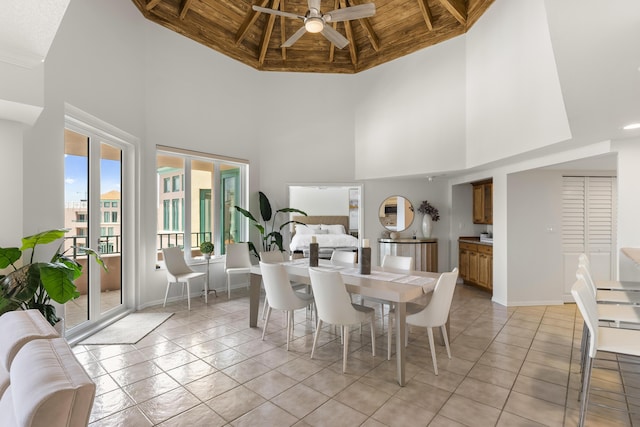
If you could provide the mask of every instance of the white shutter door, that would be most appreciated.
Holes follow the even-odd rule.
[[[604,280],[613,278],[615,262],[615,230],[616,182],[614,177],[575,177],[563,176],[562,237],[565,285],[564,286],[565,294],[569,297],[571,287],[575,281],[575,275],[579,254],[584,253],[589,256],[592,272],[595,280]]]

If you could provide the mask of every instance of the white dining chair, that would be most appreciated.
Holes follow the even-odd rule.
[[[334,250],[332,253],[330,260],[332,264],[355,264],[357,257],[357,253],[352,251]]]
[[[260,267],[266,294],[269,302],[267,309],[265,322],[263,330],[262,340],[264,340],[272,309],[282,310],[287,313],[287,330],[286,349],[289,350],[289,344],[290,338],[293,333],[294,319],[294,311],[312,305],[314,301],[314,297],[310,294],[294,291],[291,285],[288,274],[285,268],[282,264],[262,262],[261,260]]]
[[[635,291],[640,291],[640,282],[634,281],[626,281],[604,280],[592,280],[597,290],[612,290]],[[591,277],[594,278],[589,259],[586,254],[583,253],[579,255],[578,263],[578,267],[581,267],[587,270]]]
[[[588,408],[593,362],[599,352],[606,352],[618,355],[640,356],[640,330],[632,329],[615,328],[599,326],[598,317],[598,305],[590,287],[583,278],[579,278],[572,287],[571,292],[585,323],[585,329],[587,329],[588,344],[583,349],[582,377],[581,400],[579,422],[580,427],[584,426]],[[608,389],[606,393],[612,393]]]
[[[408,273],[414,269],[414,257],[391,255],[385,255],[381,264],[382,269],[390,269],[402,271]],[[384,322],[385,314],[385,305],[389,305],[389,310],[392,310],[393,305],[390,301],[372,297],[362,297],[362,302],[367,301],[377,304],[380,304],[382,325],[384,331],[385,320]]]
[[[249,285],[249,281],[251,264],[249,249],[247,242],[241,242],[239,243],[231,243],[226,246],[225,266],[225,270],[227,277],[228,298],[230,299],[231,295],[231,277],[238,275],[247,275],[247,286]]]
[[[284,252],[278,251],[264,251],[259,253],[260,257],[260,261],[268,263],[281,263],[285,261],[285,257]],[[309,286],[305,284],[299,283],[292,283],[293,290],[298,290],[303,289],[308,290]],[[263,312],[262,319],[264,320],[266,315],[266,311],[268,306],[268,299],[265,295],[263,306]]]
[[[178,284],[182,283],[182,290],[183,296],[185,287],[187,292],[188,309],[190,310],[190,288],[191,282],[195,279],[204,279],[207,273],[203,272],[196,272],[188,266],[184,258],[184,253],[177,245],[176,247],[163,248],[163,257],[166,265],[167,283],[163,305],[165,308],[170,287],[173,283]],[[206,283],[204,288],[205,296],[205,302],[206,302],[208,290]]]
[[[451,272],[442,273],[439,278],[436,284],[429,301],[425,306],[413,303],[407,303],[406,312],[407,313],[406,320],[407,325],[423,327],[427,329],[428,338],[429,342],[435,375],[438,375],[438,372],[433,331],[433,327],[440,327],[447,352],[448,358],[451,359],[451,354],[446,326],[452,300],[458,275],[458,269],[454,268]],[[392,309],[389,316],[388,340],[387,344],[388,348],[388,352],[387,356],[390,360],[394,318],[394,310]],[[404,336],[405,344],[407,346],[407,337]],[[403,338],[396,337],[398,340]]]
[[[584,267],[578,267],[575,277],[584,279],[587,284],[592,291],[597,302],[613,304],[629,304],[640,305],[640,292],[631,290],[626,290],[618,289],[620,290],[598,289],[588,269]]]
[[[366,322],[370,323],[371,335],[372,355],[375,356],[375,311],[370,307],[351,303],[351,299],[339,271],[327,271],[316,268],[310,268],[309,273],[314,295],[317,315],[317,323],[311,353],[311,359],[313,359],[319,335],[323,322],[342,327],[343,352],[343,373],[346,372],[346,367],[349,342],[349,330],[351,326],[359,325]]]

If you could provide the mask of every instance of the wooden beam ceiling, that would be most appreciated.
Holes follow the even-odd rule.
[[[253,11],[252,6],[256,5],[304,16],[308,8],[307,0],[131,0],[146,18],[259,70],[278,71],[340,73],[357,73],[465,33],[491,5],[494,0],[320,0],[321,13],[372,2],[377,6],[375,16],[344,22],[334,22],[329,24],[350,42],[344,49],[338,49],[321,34],[306,33],[289,48],[282,47],[283,43],[302,26],[302,20]]]

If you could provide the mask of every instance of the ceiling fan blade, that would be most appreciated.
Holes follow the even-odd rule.
[[[285,12],[273,9],[266,8],[254,5],[253,7],[252,5],[253,10],[256,11],[269,14],[281,16],[292,18],[303,19],[304,21],[304,16],[297,15],[293,13]]]
[[[369,17],[375,14],[375,3],[365,3],[367,4],[358,5],[342,9],[338,9],[325,13],[323,16],[326,22],[338,22]]]
[[[304,26],[303,26],[298,30],[288,39],[280,46],[286,48],[290,47],[299,39],[305,34],[306,30]]]
[[[308,8],[310,9],[314,9],[318,11],[320,11],[320,6],[321,0],[308,0]]]
[[[329,25],[325,25],[321,33],[332,43],[337,47],[341,49],[348,45],[349,41],[341,34]]]

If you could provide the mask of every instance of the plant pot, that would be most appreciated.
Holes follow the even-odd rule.
[[[211,253],[204,253],[206,254],[202,254],[204,255],[204,259],[209,260],[211,257]]]
[[[430,215],[424,215],[422,219],[422,233],[424,238],[430,238],[432,233],[432,220]]]

